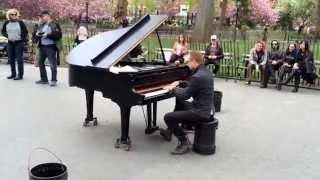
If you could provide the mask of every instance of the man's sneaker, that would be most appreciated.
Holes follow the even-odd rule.
[[[11,75],[6,78],[8,79],[14,79],[15,77],[15,75]]]
[[[19,76],[13,79],[14,80],[22,80],[24,78],[21,76]]]
[[[53,87],[57,85],[57,81],[51,81],[50,84],[51,87]]]
[[[276,87],[277,90],[281,90],[282,89],[282,85],[281,84],[277,84]]]
[[[262,84],[261,83],[260,88],[267,88],[267,85]]]
[[[168,129],[164,129],[160,128],[160,130],[159,128],[160,134],[165,140],[170,142],[172,138],[172,132]]]
[[[292,89],[293,94],[294,93],[297,93],[298,92],[298,88],[294,87],[296,88]]]
[[[172,155],[182,155],[188,153],[191,149],[191,144],[188,138],[186,137],[185,136],[185,140],[181,141],[179,140],[177,147],[172,151],[171,152]]]
[[[48,84],[48,81],[43,80],[39,80],[34,83],[38,84]]]

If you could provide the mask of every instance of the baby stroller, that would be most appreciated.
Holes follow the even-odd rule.
[[[0,57],[8,56],[7,55],[7,46],[8,42],[7,38],[3,37],[5,36],[0,36]]]

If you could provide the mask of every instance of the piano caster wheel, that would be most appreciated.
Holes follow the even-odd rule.
[[[88,127],[91,121],[92,123],[93,121],[93,126],[97,126],[98,124],[97,118],[95,117],[91,118],[86,118],[83,124],[84,127]]]
[[[159,127],[157,126],[149,128],[147,128],[145,130],[145,134],[152,134],[156,131],[159,130]]]
[[[125,150],[126,151],[130,151],[131,149],[131,141],[129,137],[126,141],[122,141],[119,139],[117,139],[115,144],[115,148],[120,149],[120,148]]]
[[[97,118],[93,118],[93,126],[97,126],[98,124]]]
[[[83,127],[87,127],[88,126],[90,122],[86,121],[83,122]]]

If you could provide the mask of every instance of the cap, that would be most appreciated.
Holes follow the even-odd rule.
[[[209,39],[213,40],[217,40],[217,38],[218,40],[217,35],[211,35],[211,38]]]
[[[49,11],[45,10],[43,11],[42,11],[40,15],[42,16],[46,15],[50,15]]]

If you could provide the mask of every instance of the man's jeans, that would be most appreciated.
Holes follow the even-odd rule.
[[[53,81],[57,81],[57,52],[56,47],[52,46],[42,46],[40,47],[39,58],[39,64],[40,74],[41,80],[46,81],[48,81],[47,72],[46,73],[45,62],[46,58],[48,58],[51,70],[51,80]]]

